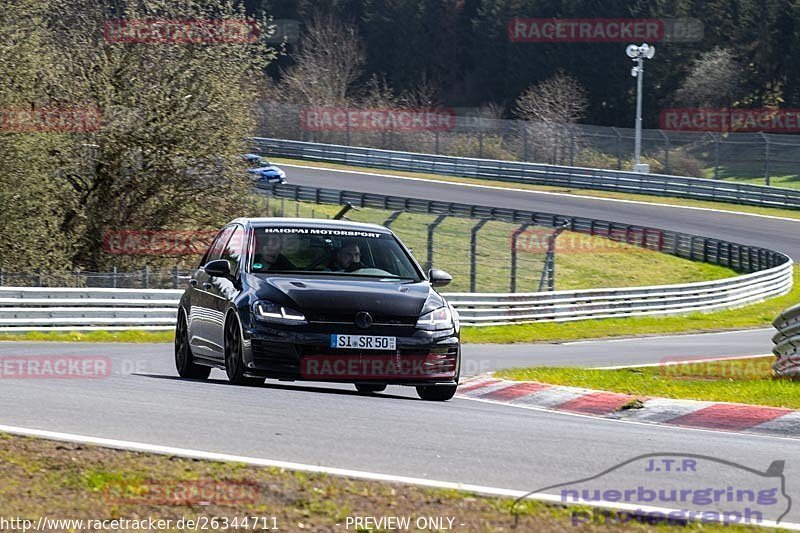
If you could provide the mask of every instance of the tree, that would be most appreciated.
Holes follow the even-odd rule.
[[[730,107],[741,93],[739,80],[741,76],[742,66],[736,59],[731,49],[716,48],[693,62],[688,73],[674,94],[674,99],[677,105],[703,107]]]
[[[569,127],[583,117],[588,105],[587,92],[579,82],[561,70],[552,77],[528,88],[516,100],[515,114],[526,122],[523,140],[526,144],[532,144],[540,159],[556,164],[562,163],[569,150],[569,142],[575,143],[574,132],[569,132]]]
[[[284,72],[280,85],[285,98],[290,102],[312,106],[333,106],[345,104],[355,81],[360,77],[365,59],[364,47],[354,25],[344,23],[329,13],[315,12],[300,41],[298,50],[294,57],[295,64]]]
[[[46,214],[58,221],[58,230],[46,237],[72,252],[67,267],[102,270],[120,262],[120,258],[103,254],[103,239],[108,232],[121,229],[214,228],[241,213],[249,188],[240,158],[256,128],[252,108],[263,71],[274,54],[263,45],[243,39],[235,42],[163,43],[118,42],[103,35],[108,20],[228,20],[244,24],[245,18],[240,8],[224,0],[210,0],[200,3],[179,3],[168,0],[122,3],[111,0],[41,0],[43,18],[31,21],[16,17],[8,21],[13,31],[26,31],[38,44],[35,50],[21,51],[36,68],[32,76],[45,83],[26,89],[31,100],[42,90],[53,105],[91,105],[102,111],[102,129],[61,135],[66,140],[55,147],[41,134],[33,141],[38,150],[48,147],[48,163],[27,174],[18,186],[35,185],[37,180],[51,180],[58,188],[58,211]],[[34,62],[36,53],[51,59],[41,64]],[[0,175],[5,174],[6,161],[0,161]],[[248,21],[255,24],[264,29],[264,21]],[[4,233],[0,241],[12,238]]]

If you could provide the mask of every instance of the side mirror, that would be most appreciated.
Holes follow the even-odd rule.
[[[438,269],[430,269],[428,273],[429,283],[434,287],[440,287],[448,285],[452,280],[452,276],[445,271]]]
[[[229,262],[224,259],[218,259],[208,263],[204,266],[204,270],[209,276],[215,277],[230,278],[231,275]]]

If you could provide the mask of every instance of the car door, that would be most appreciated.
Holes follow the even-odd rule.
[[[214,343],[209,339],[215,334],[214,322],[216,315],[215,299],[210,292],[212,288],[212,277],[205,272],[204,267],[209,262],[220,258],[234,228],[231,226],[222,229],[212,243],[190,281],[192,290],[190,298],[190,308],[188,312],[190,341],[193,352],[198,356],[215,358],[216,354]]]
[[[241,286],[239,280],[241,261],[244,250],[244,244],[245,230],[243,226],[237,224],[231,227],[232,231],[220,258],[228,261],[232,279],[216,277],[210,279],[210,287],[207,291],[210,297],[210,305],[212,306],[214,319],[209,322],[208,339],[216,359],[224,360],[224,325],[225,315],[230,303],[239,292]]]

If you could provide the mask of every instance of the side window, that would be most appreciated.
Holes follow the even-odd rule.
[[[225,246],[230,236],[234,229],[234,227],[227,227],[220,231],[220,232],[213,242],[203,258],[201,262],[201,267],[211,261],[222,258],[221,257]]]
[[[221,258],[228,260],[231,272],[234,276],[238,274],[240,261],[244,248],[244,227],[236,225],[230,239],[227,244]]]

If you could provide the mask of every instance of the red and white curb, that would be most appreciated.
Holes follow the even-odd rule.
[[[646,397],[574,387],[552,385],[535,382],[525,382],[496,379],[489,375],[481,375],[463,382],[458,386],[457,397],[528,407],[532,407],[626,421],[671,425],[683,427],[759,434],[800,439],[800,411],[784,408],[718,402]]]

